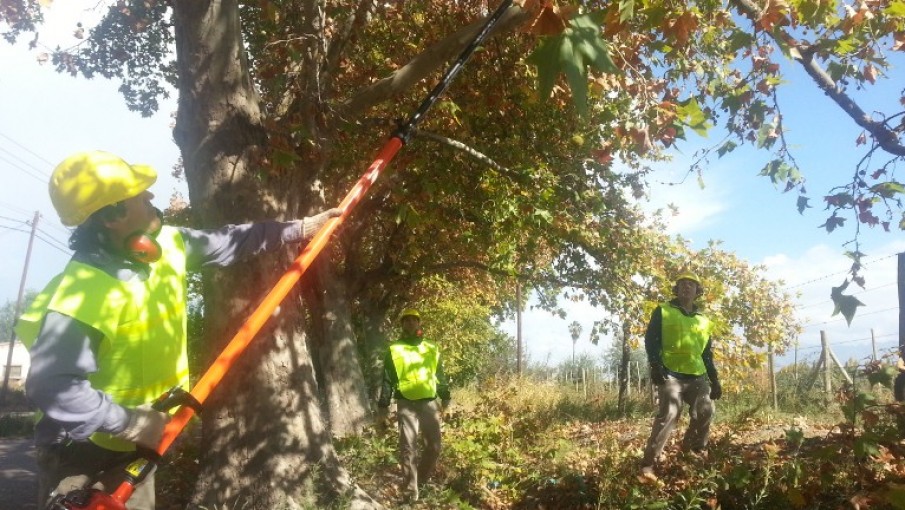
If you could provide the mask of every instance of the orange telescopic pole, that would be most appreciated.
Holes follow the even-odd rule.
[[[314,236],[262,301],[189,393],[198,404],[203,404],[229,370],[235,361],[244,351],[321,251],[326,245],[334,231],[341,225],[377,178],[403,145],[402,138],[393,135],[385,144],[374,161],[339,205],[342,215],[329,219]],[[166,425],[161,441],[156,450],[157,454],[162,456],[166,452],[194,415],[195,411],[192,406],[182,405]],[[113,499],[123,503],[128,500],[134,489],[134,484],[130,481],[123,481],[112,494]],[[91,510],[99,510],[107,507],[96,507]]]
[[[445,90],[470,56],[489,34],[494,26],[512,4],[512,0],[504,0],[494,13],[490,16],[476,37],[464,50],[412,116],[389,138],[367,170],[339,204],[341,215],[327,221],[304,248],[288,269],[262,301],[189,393],[195,407],[202,405],[254,338],[328,242],[331,236],[348,217],[380,174],[407,141],[411,133],[427,111]],[[132,476],[136,473],[148,471],[154,460],[142,458],[126,467],[127,478],[108,496],[115,501],[107,502],[107,495],[99,495],[98,499],[87,506],[69,508],[87,508],[91,510],[119,509],[129,498],[134,490],[135,480],[144,476]],[[155,452],[162,457],[196,412],[192,405],[181,405],[165,428],[161,441]]]
[[[334,231],[341,225],[403,144],[399,137],[391,137],[368,169],[339,205],[342,212],[340,216],[331,219],[319,230],[243,325],[207,371],[191,390],[190,395],[199,403],[203,403],[249,344],[328,242]],[[182,406],[167,425],[157,452],[162,455],[194,414],[194,410],[188,406]]]

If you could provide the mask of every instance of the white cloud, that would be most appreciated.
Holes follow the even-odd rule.
[[[706,188],[701,188],[696,179],[689,178],[680,183],[681,176],[672,181],[669,172],[664,174],[664,180],[652,183],[649,192],[649,199],[642,204],[642,209],[650,213],[659,209],[664,211],[664,220],[667,226],[666,233],[670,235],[680,234],[688,238],[695,233],[713,227],[721,216],[728,208],[727,191],[718,178],[708,178]],[[669,206],[674,206],[676,210],[674,214]]]

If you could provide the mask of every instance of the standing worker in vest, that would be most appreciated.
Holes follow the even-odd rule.
[[[694,301],[704,293],[701,281],[695,274],[686,272],[678,276],[673,288],[675,299],[656,308],[651,316],[645,336],[645,347],[650,366],[651,380],[658,387],[659,406],[645,450],[641,466],[641,476],[648,479],[656,479],[653,468],[682,411],[683,403],[689,405],[690,422],[683,439],[682,447],[684,451],[703,452],[707,445],[714,409],[713,400],[718,400],[722,393],[717,371],[713,362],[711,335],[712,322],[698,310]]]
[[[54,169],[49,186],[51,200],[63,224],[74,228],[69,243],[75,254],[63,270],[46,287],[17,323],[17,333],[30,351],[31,365],[26,384],[27,395],[43,414],[35,429],[39,468],[40,509],[48,498],[81,488],[99,473],[128,459],[137,446],[156,450],[170,415],[151,409],[150,402],[174,386],[190,389],[186,340],[187,271],[208,267],[220,267],[309,238],[330,218],[341,214],[337,208],[303,220],[226,226],[218,230],[198,230],[163,226],[161,214],[151,203],[149,188],[156,180],[156,172],[149,166],[131,165],[113,154],[98,151],[73,154]],[[155,501],[153,473],[137,486],[127,505],[129,509],[154,509]],[[98,488],[113,490],[115,481],[101,477]]]
[[[441,451],[441,430],[440,419],[441,411],[449,405],[450,393],[439,351],[435,343],[423,338],[419,311],[410,308],[402,311],[399,318],[402,330],[401,337],[390,345],[384,359],[384,376],[378,403],[379,423],[385,422],[391,400],[395,397],[397,404],[397,414],[400,437],[400,460],[403,476],[403,489],[412,500],[419,500],[419,484],[423,484],[433,473]],[[417,463],[419,434],[425,444]],[[442,409],[437,402],[437,396],[442,400]]]

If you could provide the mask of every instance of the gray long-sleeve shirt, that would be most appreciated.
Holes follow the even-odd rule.
[[[87,376],[97,370],[96,355],[102,336],[99,331],[67,315],[51,311],[46,314],[35,343],[30,350],[31,365],[26,382],[26,391],[29,398],[45,415],[36,426],[35,444],[43,445],[70,440],[86,440],[93,432],[121,433],[128,424],[129,416],[125,408],[112,402],[110,396],[92,387]],[[185,244],[188,271],[206,267],[223,267],[261,253],[274,250],[287,244],[300,242],[304,236],[300,221],[286,222],[267,221],[253,224],[231,225],[215,230],[198,230],[178,228]],[[75,252],[73,260],[93,266],[123,281],[146,277],[147,266],[124,260],[105,251],[91,252]]]

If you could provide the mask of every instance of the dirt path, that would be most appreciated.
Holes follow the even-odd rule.
[[[0,442],[0,510],[37,510],[37,469],[32,438],[2,438]]]

